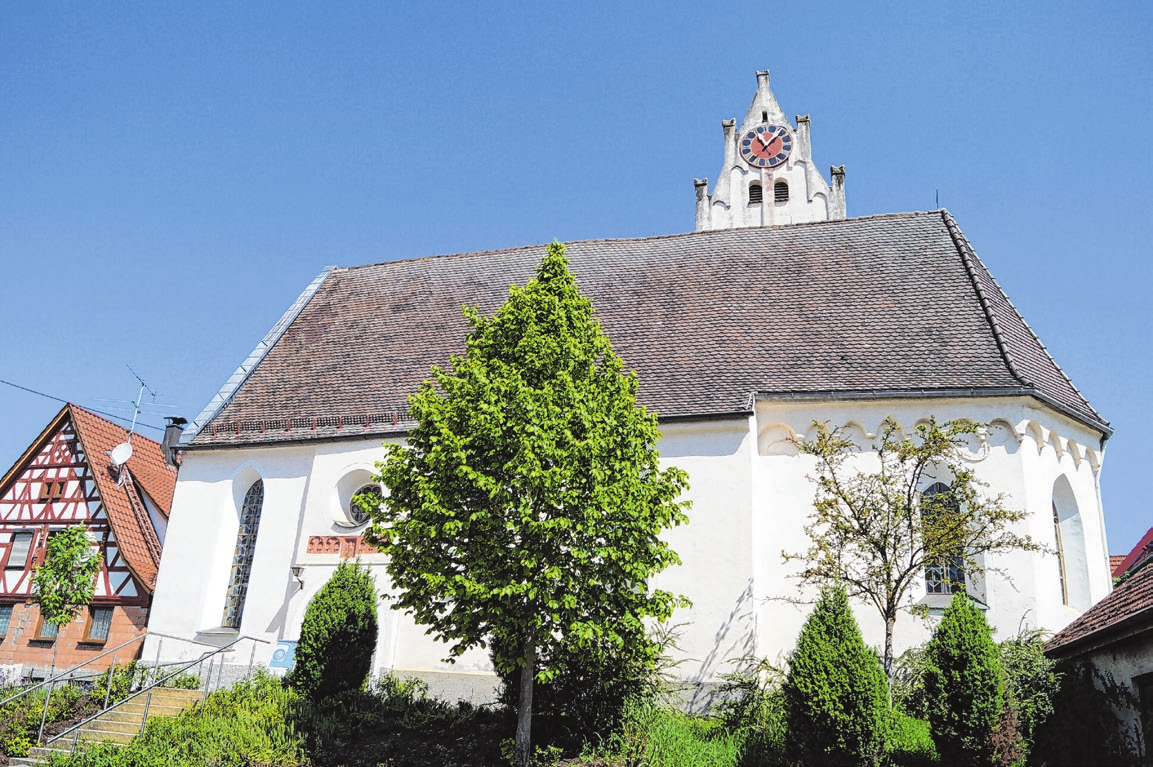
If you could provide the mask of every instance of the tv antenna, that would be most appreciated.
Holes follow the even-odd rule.
[[[146,390],[155,401],[156,393],[147,384],[130,366],[125,365],[140,384],[137,397],[133,405],[133,414],[131,424],[126,441],[113,448],[108,454],[115,468],[119,470],[132,457],[132,448],[131,441],[139,416],[142,411],[141,406],[143,396]],[[124,480],[123,472],[117,484],[122,484]]]

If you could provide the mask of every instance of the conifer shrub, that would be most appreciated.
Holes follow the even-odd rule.
[[[878,656],[864,644],[843,588],[824,589],[821,598],[805,623],[789,663],[788,673],[782,687],[785,704],[789,758],[802,764],[839,765],[863,765],[876,763],[882,754],[888,712],[886,679]]]
[[[366,567],[357,562],[342,562],[332,577],[310,601],[303,618],[300,637],[295,654],[295,664],[284,682],[311,700],[319,700],[342,692],[363,688],[370,671],[372,655],[377,636],[377,597],[373,578]]]
[[[951,765],[989,764],[993,762],[992,740],[1003,713],[1005,683],[998,650],[984,616],[962,592],[953,597],[925,650],[924,686],[932,735],[942,762]]]

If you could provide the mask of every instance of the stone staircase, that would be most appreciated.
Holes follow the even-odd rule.
[[[108,741],[120,745],[127,744],[141,731],[147,707],[147,718],[158,716],[174,716],[203,699],[203,691],[156,687],[95,717],[82,725],[78,731],[71,733],[60,740],[32,749],[27,757],[11,759],[9,765],[30,767],[43,764],[51,753],[69,753],[72,749],[73,740],[96,742]]]

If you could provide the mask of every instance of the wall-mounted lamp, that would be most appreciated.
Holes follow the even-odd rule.
[[[291,571],[292,577],[298,582],[298,590],[303,589],[303,566],[291,566]]]

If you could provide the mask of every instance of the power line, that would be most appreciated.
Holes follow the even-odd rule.
[[[69,404],[69,401],[58,397],[23,386],[17,384],[6,380],[0,379],[0,383],[26,392],[65,404]],[[131,419],[99,410],[87,406],[86,409],[103,416],[124,422],[130,421]],[[137,426],[153,429],[157,431],[164,431],[163,427],[137,422]]]

